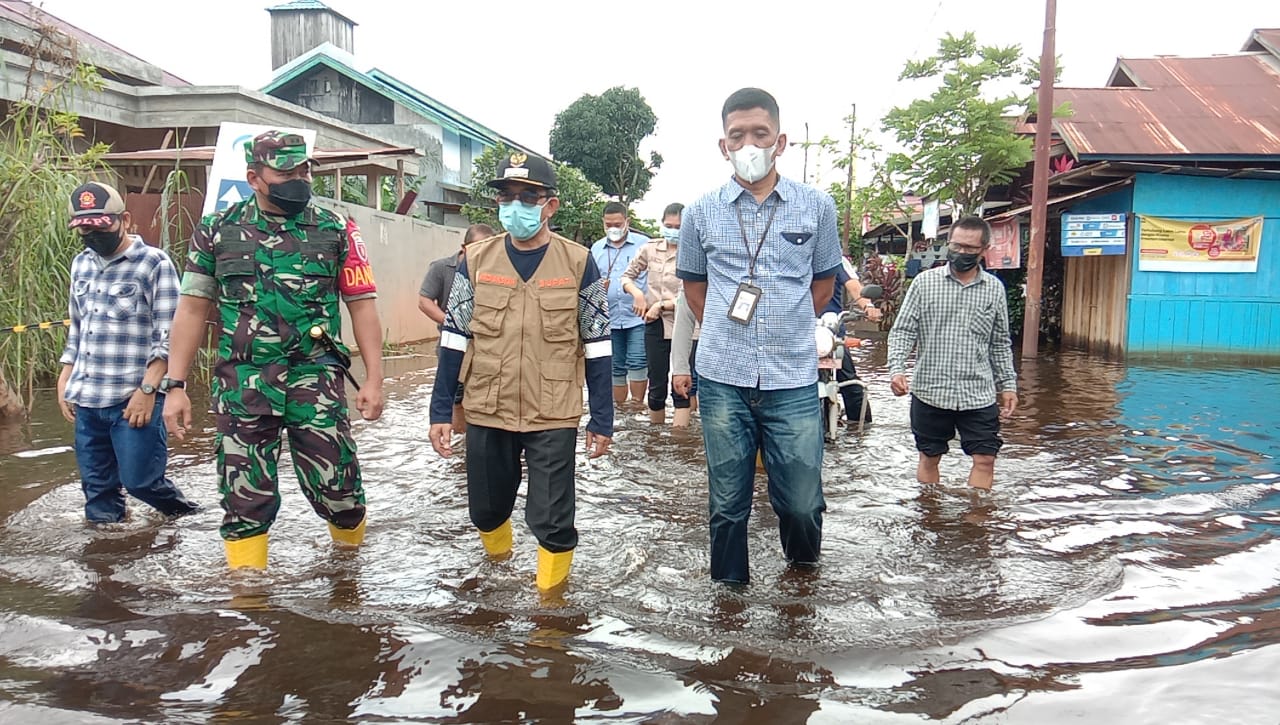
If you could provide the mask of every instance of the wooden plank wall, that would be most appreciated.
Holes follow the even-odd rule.
[[[1128,303],[1128,256],[1109,256],[1072,257],[1065,260],[1066,269],[1063,296],[1063,341],[1067,346],[1110,357],[1123,355]]]

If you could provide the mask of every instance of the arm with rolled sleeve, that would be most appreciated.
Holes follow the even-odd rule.
[[[684,282],[683,288],[686,302],[696,320],[702,321],[706,297],[708,277],[707,270],[707,260],[700,227],[701,207],[696,203],[686,209],[682,223],[677,254],[676,276]]]
[[[148,362],[169,359],[170,332],[180,296],[180,283],[175,267],[166,255],[153,271],[153,284],[151,347]]]
[[[589,416],[587,431],[612,439],[614,420],[610,326],[608,301],[603,279],[593,258],[588,255],[579,291],[579,334],[584,347]]]
[[[915,283],[908,288],[903,304],[896,317],[889,335],[888,366],[890,376],[905,375],[907,357],[916,347],[919,332],[920,318],[919,287],[922,279],[918,277]]]
[[[632,259],[623,273],[621,285],[623,291],[629,294],[634,294],[634,290],[638,290],[648,298],[647,290],[641,287],[637,279],[647,271],[649,264],[649,253],[651,246],[645,244]],[[629,283],[632,289],[627,289]]]
[[[74,294],[75,266],[73,261],[72,274],[72,284],[69,290],[68,315],[70,322],[65,345],[59,361],[62,365],[73,366],[77,359],[81,333],[80,328],[80,318],[79,307],[76,303]]]
[[[1014,366],[1007,302],[1007,298],[1002,294],[995,307],[995,319],[992,330],[989,355],[995,385],[997,392],[1017,392],[1016,374]]]

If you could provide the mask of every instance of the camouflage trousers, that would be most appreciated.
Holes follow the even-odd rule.
[[[365,516],[365,497],[345,400],[342,377],[335,373],[310,376],[309,385],[288,389],[283,416],[271,415],[246,416],[218,415],[216,446],[221,504],[225,513],[220,532],[224,539],[237,540],[265,533],[277,517],[280,505],[277,474],[282,431],[288,435],[295,473],[301,489],[318,515],[341,529],[356,528]]]

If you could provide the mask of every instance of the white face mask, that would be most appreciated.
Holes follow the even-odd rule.
[[[741,149],[728,152],[737,176],[748,183],[754,183],[764,178],[773,166],[776,144],[767,148],[761,148],[747,142]]]
[[[664,238],[671,241],[677,241],[680,234],[679,228],[667,226],[663,225],[661,233]]]
[[[624,235],[624,229],[617,227],[611,227],[606,229],[606,233],[607,239],[611,242],[617,242],[623,239]]]

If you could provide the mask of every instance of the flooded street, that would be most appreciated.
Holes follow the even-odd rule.
[[[751,528],[752,585],[738,590],[712,584],[708,577],[706,482],[700,434],[651,427],[639,408],[621,410],[612,455],[589,463],[579,454],[578,519],[581,541],[564,599],[543,602],[534,588],[535,545],[517,504],[514,557],[488,562],[467,517],[463,457],[442,460],[429,448],[426,416],[433,375],[413,360],[388,363],[387,412],[377,423],[355,425],[370,508],[366,545],[356,552],[336,552],[282,460],[283,509],[272,533],[268,574],[231,577],[225,568],[212,455],[212,416],[197,418],[205,432],[173,449],[172,477],[204,511],[170,523],[133,501],[128,523],[96,530],[85,526],[69,426],[46,392],[30,425],[0,430],[0,723],[401,722],[867,723],[970,722],[1280,723],[1280,407],[1280,369],[1123,365],[1072,354],[1047,356],[1020,369],[1022,408],[1007,429],[993,494],[972,497],[964,485],[968,462],[957,451],[943,460],[943,487],[921,491],[904,400],[891,397],[881,344],[859,365],[870,384],[875,423],[828,446],[824,474],[827,503],[822,568],[814,574],[786,570],[760,476]]]

